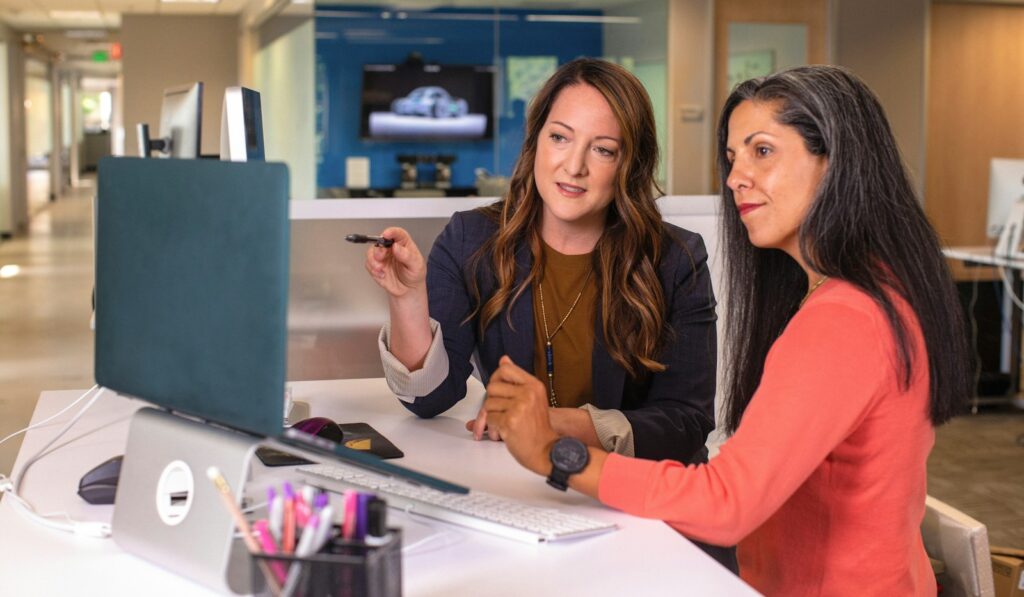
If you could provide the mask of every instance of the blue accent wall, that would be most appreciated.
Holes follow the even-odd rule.
[[[400,174],[397,154],[453,154],[458,157],[452,166],[452,186],[471,187],[475,184],[474,168],[483,167],[495,174],[510,175],[522,143],[525,108],[520,101],[509,103],[504,96],[504,59],[513,56],[556,56],[559,65],[580,56],[602,56],[602,25],[591,23],[538,22],[525,20],[526,14],[552,14],[553,11],[472,9],[442,9],[406,13],[408,18],[398,18],[399,12],[378,7],[319,6],[316,10],[317,105],[318,164],[317,183],[319,188],[345,187],[345,159],[352,156],[369,156],[371,185],[376,188],[399,187]],[[440,142],[387,142],[360,139],[360,101],[363,64],[396,64],[405,62],[412,51],[420,54],[426,63],[461,65],[496,65],[494,138],[489,140]],[[600,11],[574,11],[557,11],[557,14],[600,15]],[[480,20],[472,15],[494,15],[498,20]],[[390,18],[380,18],[386,11]]]

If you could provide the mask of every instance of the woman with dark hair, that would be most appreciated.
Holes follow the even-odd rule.
[[[507,359],[491,377],[485,406],[491,424],[521,464],[540,474],[570,474],[570,486],[630,513],[665,520],[688,536],[718,544],[737,543],[741,577],[767,595],[934,595],[937,587],[919,534],[926,498],[926,463],[936,427],[961,410],[970,389],[969,361],[960,307],[935,234],[915,197],[879,101],[859,79],[839,67],[817,66],[796,68],[738,85],[724,106],[718,129],[718,162],[721,174],[728,284],[726,422],[732,436],[708,464],[687,467],[675,462],[631,459],[590,447],[582,460],[566,460],[566,442],[541,414],[542,388]]]
[[[381,358],[390,387],[411,411],[424,418],[441,414],[464,397],[473,357],[486,384],[504,355],[529,372],[543,390],[544,411],[551,427],[585,445],[626,455],[696,464],[707,460],[706,437],[713,428],[716,369],[716,316],[705,247],[700,236],[663,222],[657,207],[655,175],[658,155],[653,108],[643,85],[625,69],[601,60],[581,58],[561,66],[529,104],[524,142],[505,198],[485,208],[455,214],[433,246],[427,264],[409,235],[401,228],[388,228],[380,234],[395,242],[390,248],[370,247],[366,268],[389,295],[390,321],[380,335]],[[476,438],[499,439],[483,411],[466,425]],[[707,551],[735,570],[734,549],[706,547]]]

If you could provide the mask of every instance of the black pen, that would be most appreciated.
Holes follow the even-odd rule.
[[[383,247],[391,247],[394,243],[395,240],[376,236],[371,236],[359,234],[350,234],[345,237],[346,241],[354,243],[374,243],[378,246]]]

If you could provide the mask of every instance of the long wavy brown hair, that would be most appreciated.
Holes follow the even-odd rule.
[[[662,192],[654,179],[659,157],[652,103],[642,83],[623,67],[601,60],[581,57],[562,66],[545,84],[528,107],[524,142],[504,199],[479,210],[498,224],[498,231],[470,259],[471,289],[476,307],[467,320],[478,316],[480,332],[521,296],[530,283],[541,278],[544,265],[540,234],[542,200],[535,184],[534,169],[538,140],[554,102],[563,88],[587,84],[600,92],[611,107],[621,131],[620,161],[615,179],[616,191],[608,210],[605,229],[593,252],[594,279],[597,285],[605,346],[611,357],[633,377],[666,369],[656,359],[666,334],[665,300],[657,271],[668,235],[655,202]],[[533,255],[533,266],[521,285],[515,286],[515,253],[520,242],[527,242]],[[481,296],[476,271],[485,257],[489,255],[497,290],[484,300]],[[511,326],[510,312],[505,313]]]

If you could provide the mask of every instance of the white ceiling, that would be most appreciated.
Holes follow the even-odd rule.
[[[122,14],[211,15],[224,15],[239,14],[249,4],[263,5],[272,0],[220,0],[214,3],[182,2],[163,2],[159,0],[0,0],[0,20],[19,31],[36,32],[82,29],[103,31],[110,33],[119,28]],[[316,0],[317,5],[377,5],[399,9],[426,10],[439,7],[452,7],[492,9],[499,7],[513,7],[556,10],[576,6],[582,8],[604,8],[632,4],[639,0],[390,0]],[[931,0],[935,2],[980,2],[1024,5],[1024,0]],[[72,11],[79,14],[61,14],[53,11]],[[291,0],[298,3],[306,3],[310,0]]]
[[[181,15],[223,15],[238,14],[251,0],[221,0],[215,3],[165,2],[158,0],[0,0],[0,18],[14,29],[33,32],[60,29],[117,29],[120,25],[121,15],[127,13]],[[54,11],[73,11],[80,14],[53,14]]]
[[[263,4],[262,0],[220,0],[214,3],[178,2],[163,2],[159,0],[0,0],[0,19],[15,29],[33,32],[66,29],[119,29],[121,14],[216,15],[238,14],[250,3]],[[631,4],[638,0],[441,0],[317,0],[318,5],[377,5],[400,9],[426,10],[439,7],[481,8],[486,10],[501,7],[515,7],[541,9],[564,9],[576,5],[582,8],[598,8]],[[84,14],[70,15],[53,15],[52,11],[76,11]]]

